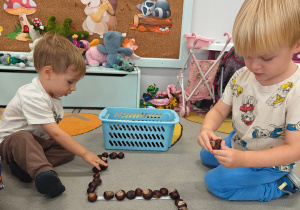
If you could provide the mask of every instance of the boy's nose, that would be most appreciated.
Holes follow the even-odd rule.
[[[248,63],[248,68],[252,70],[257,70],[261,68],[261,65],[258,59],[249,59],[247,63]]]
[[[71,87],[71,91],[76,91],[76,85],[75,85]]]

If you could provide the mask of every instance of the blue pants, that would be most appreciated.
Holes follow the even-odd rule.
[[[200,157],[203,164],[212,167],[216,167],[211,170],[205,175],[205,182],[207,187],[210,192],[216,196],[226,200],[248,200],[269,201],[273,199],[277,199],[283,195],[282,191],[278,188],[277,184],[277,180],[286,175],[287,172],[280,171],[275,169],[271,167],[256,167],[250,168],[240,167],[232,169],[226,168],[218,162],[214,155],[207,151],[202,149],[200,153]],[[224,139],[227,146],[231,148],[231,137],[236,133],[233,131]]]

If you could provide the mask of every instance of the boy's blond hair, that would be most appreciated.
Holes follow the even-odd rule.
[[[72,70],[81,72],[82,76],[84,76],[86,71],[86,65],[82,55],[79,51],[77,47],[66,38],[60,35],[56,34],[46,33],[38,42],[34,49],[33,60],[34,58],[34,64],[35,68],[38,73],[46,66],[51,66],[55,73],[64,73],[71,66]]]
[[[300,0],[245,0],[235,20],[233,28],[233,40],[235,47],[236,53],[245,57],[252,57],[265,55],[284,47],[293,47],[300,38]]]

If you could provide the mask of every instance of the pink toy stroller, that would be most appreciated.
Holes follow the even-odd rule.
[[[191,101],[207,99],[212,99],[215,104],[215,97],[213,85],[213,82],[215,78],[219,63],[222,57],[225,52],[225,50],[231,39],[231,35],[227,33],[223,35],[228,37],[225,45],[216,60],[197,60],[193,51],[194,49],[198,49],[209,46],[209,44],[214,42],[214,39],[210,38],[203,37],[194,33],[186,34],[183,36],[187,38],[187,44],[188,48],[190,48],[188,57],[182,69],[177,77],[178,81],[176,85],[180,84],[182,90],[181,99],[179,105],[180,116],[185,117],[189,115],[190,111],[190,105]],[[186,90],[184,90],[184,78],[183,74],[186,68],[186,65],[190,59],[189,71],[189,75],[188,82]]]

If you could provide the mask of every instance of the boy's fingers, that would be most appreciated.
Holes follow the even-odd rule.
[[[221,147],[224,151],[224,149],[228,149],[227,145],[226,145],[224,140],[223,139],[221,143]]]

